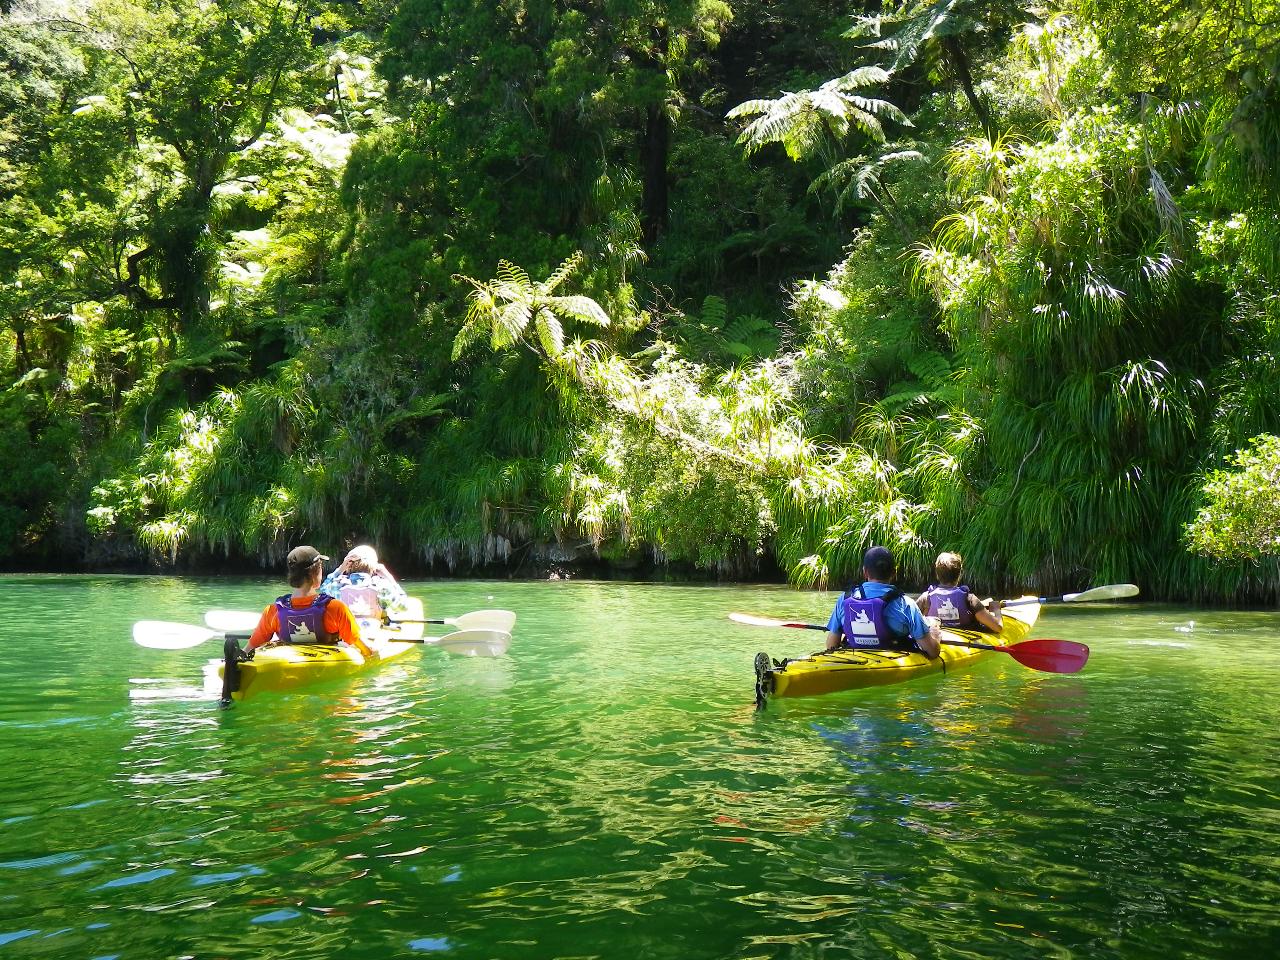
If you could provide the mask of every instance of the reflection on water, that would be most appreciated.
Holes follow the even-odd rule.
[[[1137,607],[1047,610],[1037,634],[1086,641],[1095,651],[1086,672],[1071,677],[1033,673],[1005,657],[952,677],[752,709],[750,660],[758,648],[786,657],[809,651],[807,633],[743,628],[723,619],[731,608],[808,619],[824,617],[831,598],[785,590],[592,584],[414,584],[434,616],[505,605],[521,614],[509,657],[460,659],[431,648],[314,693],[262,699],[221,712],[197,684],[209,650],[143,652],[127,639],[135,618],[199,621],[204,609],[254,607],[275,587],[266,581],[23,577],[5,579],[0,606],[30,643],[0,648],[0,956],[449,957],[1131,957],[1268,955],[1280,939],[1280,862],[1276,615]]]

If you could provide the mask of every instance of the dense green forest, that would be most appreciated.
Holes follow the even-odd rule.
[[[334,548],[369,537],[404,571],[538,573],[551,565],[738,578],[783,575],[802,585],[842,581],[871,541],[895,547],[914,586],[939,549],[960,550],[984,587],[1046,591],[1133,580],[1151,597],[1274,602],[1280,581],[1280,225],[1280,1],[1074,0],[1046,7],[980,0],[588,0],[2,0],[0,10],[0,541],[11,568],[260,568],[303,540]]]

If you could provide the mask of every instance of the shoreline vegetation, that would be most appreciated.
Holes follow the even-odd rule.
[[[893,548],[905,583],[924,583],[938,549],[958,551],[987,591],[1057,593],[1105,582],[1138,582],[1146,599],[1241,604],[1280,603],[1280,1],[1227,2],[1189,18],[1175,2],[1072,0],[1029,12],[1016,2],[760,0],[575,4],[383,0],[364,4],[252,0],[9,0],[0,6],[0,53],[10,68],[0,101],[0,537],[6,564],[23,569],[253,572],[276,568],[292,544],[374,542],[407,575],[606,572],[839,587],[871,542]]]

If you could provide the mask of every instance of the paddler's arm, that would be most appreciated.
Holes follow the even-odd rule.
[[[975,594],[969,594],[968,601],[977,621],[993,632],[998,633],[1003,630],[1003,620],[998,601],[991,600],[984,604]]]
[[[366,657],[373,657],[378,655],[361,637],[359,626],[349,608],[341,600],[331,600],[325,608],[324,624],[326,631],[337,634],[341,640],[355,647]]]
[[[248,642],[246,649],[250,651],[269,642],[276,634],[278,630],[278,617],[275,605],[271,604],[264,610],[256,627]]]
[[[929,617],[927,621],[928,632],[926,636],[917,639],[917,643],[930,659],[935,659],[939,656],[941,647],[941,629],[940,624],[935,618]]]
[[[930,659],[934,659],[939,655],[941,630],[938,621],[934,618],[925,618],[914,603],[903,598],[901,607],[896,602],[892,605],[898,608],[905,617],[909,634],[921,651]],[[891,616],[890,610],[886,609],[886,622]]]
[[[826,649],[830,650],[834,649],[840,645],[842,641],[839,613],[839,601],[837,601],[835,608],[829,619],[826,638]]]

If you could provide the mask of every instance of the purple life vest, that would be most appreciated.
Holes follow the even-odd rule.
[[[325,609],[332,598],[323,594],[317,594],[308,607],[296,608],[292,605],[290,595],[279,597],[275,603],[278,620],[277,635],[281,643],[298,644],[330,644],[336,642],[336,637],[325,630],[323,623]]]
[[[907,637],[892,630],[887,623],[884,615],[886,604],[902,596],[899,590],[892,588],[881,597],[866,599],[862,585],[849,591],[843,598],[840,613],[840,625],[847,645],[866,648],[894,648],[900,646]]]
[[[929,603],[928,615],[938,618],[944,627],[968,628],[974,623],[975,617],[969,606],[968,597],[972,591],[966,586],[962,585],[950,588],[932,585],[927,593]]]
[[[377,591],[372,586],[347,584],[339,588],[339,599],[347,606],[362,628],[377,627],[382,626],[383,612]]]

